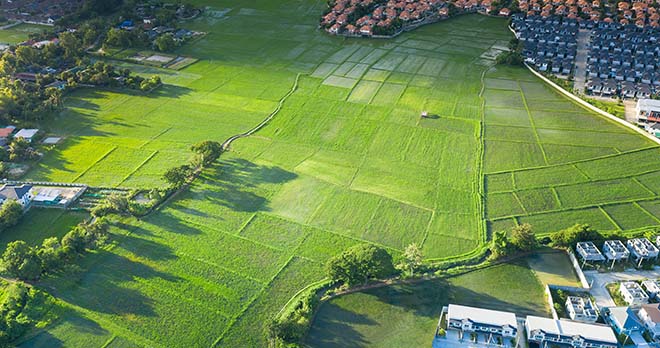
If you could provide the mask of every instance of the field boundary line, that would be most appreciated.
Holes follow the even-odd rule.
[[[656,149],[660,149],[660,146],[652,146],[646,147],[625,151],[618,153],[595,157],[589,159],[585,159],[574,161],[567,162],[563,163],[552,164],[544,166],[538,166],[508,170],[503,170],[486,173],[486,175],[490,175],[507,173],[512,172],[518,172],[534,170],[543,169],[568,165],[575,164],[590,162],[598,160],[610,158],[645,151]],[[557,145],[567,145],[565,144],[546,143],[546,144]]]
[[[518,92],[519,92],[527,113],[530,124],[531,124],[534,135],[536,142],[540,149],[546,165],[549,165],[549,161],[547,155],[543,146],[533,117],[528,105],[527,100],[521,86],[519,81],[516,80],[516,84],[518,85]]]
[[[428,237],[429,233],[430,227],[435,218],[435,213],[436,215],[435,209],[431,214],[431,216],[428,222],[424,232],[425,232],[422,240],[419,245],[419,249],[423,249],[423,245],[424,245]],[[467,215],[471,215],[473,214],[469,214]]]
[[[602,206],[598,206],[598,208],[602,214],[604,214],[607,219],[608,220],[613,224],[615,228],[621,231],[625,230],[624,229],[604,210]]]
[[[654,215],[650,213],[647,209],[642,206],[637,202],[633,202],[632,205],[635,206],[649,216],[654,220],[660,224],[660,219],[658,218]]]
[[[628,135],[632,135],[628,132],[620,131],[592,130],[587,128],[583,128],[557,127],[548,127],[540,126],[539,129],[555,130],[570,131],[584,132],[595,133],[609,134]],[[515,124],[510,124],[491,122],[488,124],[491,126],[495,126],[511,128],[520,128],[524,129],[533,127],[528,126],[524,126]],[[586,147],[607,147],[605,146],[583,145]],[[585,115],[580,113],[575,113],[578,115]],[[573,145],[576,146],[584,146],[582,145]],[[510,110],[508,109],[502,109],[505,110]]]
[[[94,162],[86,169],[82,172],[78,174],[75,178],[71,180],[71,182],[75,182],[79,179],[95,166],[97,164],[103,160],[107,157],[119,147],[115,145],[111,148],[111,149],[99,158]]]
[[[149,138],[148,140],[138,147],[140,149],[149,144],[154,140],[158,138],[172,129],[174,127],[167,127],[167,128],[155,135]]]
[[[262,288],[245,306],[241,311],[236,314],[232,319],[228,321],[227,325],[217,338],[211,345],[211,347],[218,347],[218,345],[222,340],[226,334],[236,323],[240,317],[244,315],[247,310],[264,294],[265,294],[267,289],[271,286],[273,282],[291,262],[291,261],[297,256],[293,255],[287,259],[287,260],[279,270],[266,282]]]
[[[486,207],[486,174],[484,168],[485,154],[486,150],[485,125],[486,98],[484,96],[486,89],[486,82],[485,80],[487,72],[491,70],[492,66],[483,71],[480,78],[481,87],[478,96],[481,102],[479,109],[480,114],[478,132],[478,156],[476,156],[477,180],[477,199],[473,201],[476,206],[476,210],[479,215],[478,233],[482,243],[479,247],[471,252],[474,252],[485,245],[488,241],[488,231]]]
[[[626,179],[636,179],[636,177],[660,172],[660,169],[657,169],[619,177],[609,178],[600,178],[598,179],[588,178],[584,181],[568,183],[560,183],[548,184],[537,186],[533,186],[520,188],[516,188],[512,190],[505,190],[495,191],[489,192],[489,194],[506,193],[535,190],[538,189],[544,189],[564,187],[573,186],[578,186],[593,183],[598,183],[608,181],[622,181]],[[646,190],[651,192],[655,196],[659,195],[657,193],[651,190],[644,187]]]
[[[116,338],[119,337],[116,335],[114,335],[104,343],[100,348],[105,348],[109,347],[109,345],[113,343]]]
[[[108,320],[97,314],[93,311],[54,296],[54,299],[70,309],[83,314],[88,318],[102,324],[107,327],[111,327],[116,333],[118,333],[134,342],[145,344],[145,347],[159,347],[166,348],[166,347],[143,336],[135,333],[135,332],[120,325],[111,320]]]
[[[587,173],[576,164],[575,163],[570,165],[587,180],[590,181],[594,181],[594,179],[589,176],[588,173]]]
[[[294,83],[292,87],[287,94],[284,95],[279,101],[277,106],[275,110],[270,113],[265,119],[254,127],[245,132],[235,135],[226,140],[222,144],[222,149],[226,151],[234,141],[241,138],[248,137],[261,129],[271,121],[279,112],[282,108],[285,101],[297,90],[300,78],[303,74],[299,72],[296,76]]]
[[[631,177],[632,181],[633,181],[639,185],[644,189],[651,194],[655,196],[659,195],[658,194],[652,190],[647,186],[638,180],[639,179],[635,176],[636,177]]]
[[[583,107],[596,113],[599,115],[626,127],[642,135],[657,144],[660,144],[660,139],[657,138],[635,126],[613,115],[598,108],[587,102],[553,82],[538,72],[534,70],[531,66],[524,62],[525,67],[536,76],[553,88]]]
[[[241,234],[251,223],[256,217],[258,213],[256,212],[250,216],[251,217],[247,219],[245,223],[243,223],[239,229],[237,231],[237,235],[241,235]]]
[[[526,214],[517,214],[494,217],[489,219],[489,221],[497,221],[504,220],[510,218],[527,217],[550,214],[566,212],[583,210],[597,208],[604,206],[610,206],[624,204],[630,204],[638,202],[645,202],[658,200],[659,199],[658,195],[653,197],[646,197],[623,200],[603,202],[599,203],[595,203],[590,205],[585,205],[570,207],[559,209],[548,210],[542,211],[537,211],[530,213]]]
[[[251,239],[237,234],[228,232],[211,226],[206,225],[191,221],[187,221],[187,223],[194,225],[198,227],[207,228],[210,230],[218,232],[226,235],[232,237],[246,241],[256,245],[257,246],[265,247],[272,250],[276,251],[285,252],[286,249],[279,248],[257,241]]]
[[[187,253],[183,252],[175,253],[175,255],[179,256],[183,256],[185,258],[198,262],[215,267],[222,270],[237,276],[253,281],[261,285],[265,285],[267,283],[263,280],[261,280],[245,274],[241,272],[216,263],[205,259],[201,258],[194,257]]]
[[[559,208],[562,208],[563,204],[562,204],[561,200],[557,191],[554,187],[551,187],[550,190],[552,193],[555,200],[558,205]]]
[[[156,150],[153,152],[143,161],[133,170],[122,179],[122,181],[115,185],[116,188],[126,181],[141,168],[154,157],[155,157],[155,155],[159,153],[159,150]]]

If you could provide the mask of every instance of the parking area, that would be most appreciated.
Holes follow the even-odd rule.
[[[606,307],[614,307],[615,304],[608,291],[605,285],[612,283],[626,281],[633,281],[647,279],[660,279],[660,268],[657,267],[652,270],[640,270],[632,268],[628,269],[623,272],[613,272],[601,273],[597,271],[583,271],[591,287],[591,293],[595,299],[596,303],[599,308]]]

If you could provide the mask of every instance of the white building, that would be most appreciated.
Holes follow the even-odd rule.
[[[565,305],[567,312],[569,315],[570,319],[578,321],[587,322],[596,322],[599,317],[597,310],[593,303],[589,298],[585,298],[577,296],[568,296]]]
[[[656,280],[646,280],[642,282],[642,286],[650,298],[656,298],[660,292],[660,286]]]
[[[620,240],[609,240],[604,242],[603,248],[603,252],[607,259],[607,260],[612,262],[613,265],[615,262],[628,259],[630,255],[630,251],[626,247]]]
[[[641,319],[644,325],[648,330],[651,335],[655,340],[660,339],[660,311],[659,304],[643,304],[638,314],[639,318]]]
[[[31,185],[16,185],[4,184],[0,189],[0,205],[10,200],[16,200],[24,209],[28,208],[33,198],[32,187]]]
[[[578,254],[582,259],[584,261],[604,261],[605,258],[600,251],[593,242],[589,241],[587,242],[578,242],[576,246],[576,250]]]
[[[627,246],[630,251],[632,256],[637,260],[646,260],[658,257],[659,251],[657,247],[651,242],[646,238],[635,238],[627,241]]]
[[[492,334],[510,338],[516,337],[517,333],[517,323],[515,314],[506,312],[463,306],[451,304],[448,306],[447,319],[447,328],[467,332],[482,333],[490,335]]]
[[[20,129],[14,136],[14,138],[22,138],[31,143],[33,139],[38,132],[40,130],[36,129]]]
[[[649,297],[646,293],[638,283],[633,281],[620,282],[619,290],[622,296],[628,305],[633,306],[639,306],[648,303]]]
[[[547,318],[532,316],[527,316],[525,324],[529,342],[537,343],[541,347],[557,345],[562,346],[571,346],[577,348],[615,348],[619,345],[617,339],[611,327],[602,325],[582,323],[568,320],[558,320]]]
[[[636,109],[636,114],[637,124],[641,126],[646,126],[660,121],[660,100],[644,99],[638,99]]]

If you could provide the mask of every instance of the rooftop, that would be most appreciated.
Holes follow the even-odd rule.
[[[605,258],[600,251],[593,242],[589,241],[587,242],[578,242],[576,248],[577,252],[585,259],[591,261],[601,261],[605,259]]]
[[[540,330],[547,334],[552,334],[566,336],[580,336],[585,339],[608,343],[617,344],[617,340],[612,329],[608,326],[582,323],[566,320],[558,320],[534,316],[527,316],[526,320],[526,324],[529,331]]]
[[[640,109],[659,109],[660,111],[660,100],[646,99],[639,99],[637,102],[637,108]]]
[[[467,319],[475,322],[492,325],[503,326],[509,325],[517,329],[517,323],[515,314],[508,312],[498,311],[465,306],[450,304],[448,307],[448,320],[460,320]]]

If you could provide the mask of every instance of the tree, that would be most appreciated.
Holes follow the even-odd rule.
[[[31,158],[30,143],[23,138],[14,138],[9,145],[9,160],[13,162]]]
[[[36,252],[41,264],[42,269],[44,273],[59,268],[62,262],[63,248],[59,241],[57,237],[51,237],[44,240],[41,245]]]
[[[505,231],[499,231],[494,233],[492,242],[491,243],[491,254],[493,259],[498,259],[509,255],[511,250],[511,246],[509,240]]]
[[[70,231],[62,237],[62,244],[64,251],[68,254],[77,254],[81,253],[85,250],[86,242],[85,232],[81,227],[76,226]]]
[[[24,241],[18,241],[10,242],[7,246],[5,251],[2,256],[2,263],[4,268],[11,274],[17,278],[22,279],[37,279],[42,272],[41,263],[36,254],[35,250],[24,242]]]
[[[23,207],[17,201],[12,199],[4,202],[0,208],[0,230],[4,230],[17,224],[23,214]]]
[[[175,187],[179,187],[185,183],[187,179],[192,173],[192,168],[188,165],[182,165],[177,167],[171,168],[164,173],[163,178],[166,182]]]
[[[416,243],[412,243],[406,247],[405,252],[404,250],[403,258],[399,264],[398,263],[398,268],[408,270],[410,276],[414,275],[415,271],[422,265],[423,255],[421,250]]]
[[[163,52],[168,52],[172,50],[176,47],[176,42],[173,36],[170,32],[166,34],[158,36],[154,42],[154,45],[157,50]]]
[[[214,141],[208,141],[208,140],[192,145],[191,150],[199,155],[201,159],[201,163],[204,165],[208,165],[217,159],[221,154],[223,150],[222,148],[222,144]]]
[[[75,34],[71,32],[65,31],[60,34],[59,37],[60,42],[59,45],[63,48],[64,52],[64,57],[67,59],[73,59],[80,56],[82,52],[82,42]]]
[[[524,223],[511,229],[511,233],[510,242],[517,250],[525,252],[530,251],[536,248],[538,244],[535,236],[532,230],[532,226],[528,223]]]
[[[326,271],[329,277],[334,281],[342,282],[350,287],[359,284],[365,284],[371,279],[377,279],[386,277],[394,273],[394,268],[391,255],[384,249],[370,244],[360,244],[349,248],[342,253],[330,259],[326,265]]]
[[[553,233],[550,238],[553,245],[559,247],[568,247],[572,246],[578,242],[590,240],[597,243],[605,238],[597,231],[593,229],[587,224],[576,224],[576,225],[560,231]]]

